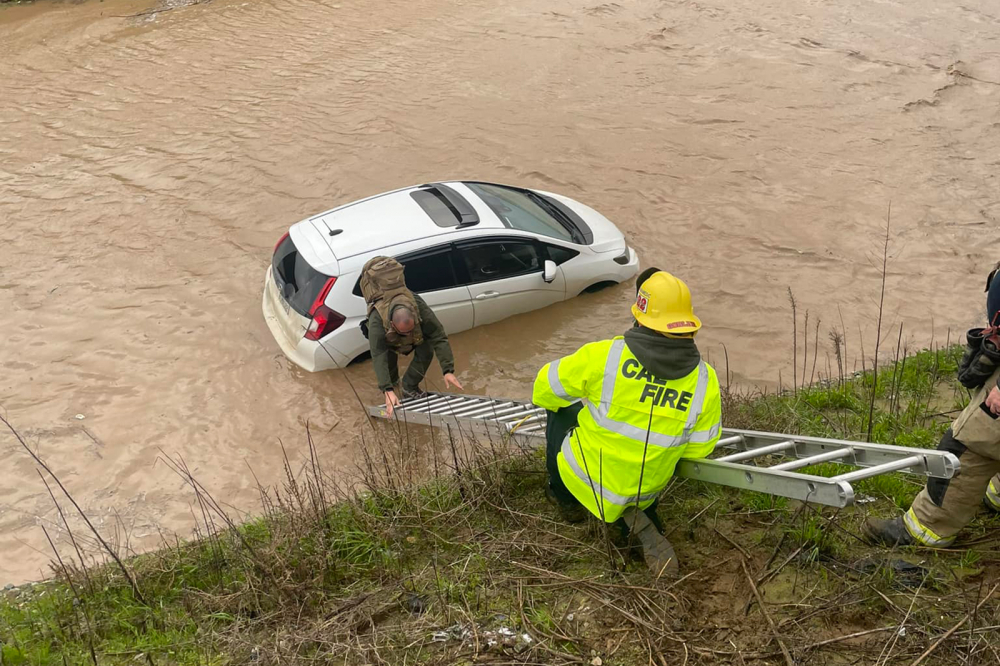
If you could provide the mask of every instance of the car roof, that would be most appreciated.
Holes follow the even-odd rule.
[[[506,229],[500,219],[483,201],[461,182],[448,182],[422,186],[408,187],[347,204],[312,217],[298,224],[311,226],[310,233],[300,233],[300,237],[323,238],[329,251],[328,256],[316,242],[309,243],[308,249],[299,248],[307,253],[306,259],[316,267],[337,265],[354,257],[424,239],[434,242],[447,235],[461,236],[466,230],[485,230],[498,231]],[[473,210],[479,221],[471,226],[439,226],[410,194],[421,189],[443,185],[461,196]]]

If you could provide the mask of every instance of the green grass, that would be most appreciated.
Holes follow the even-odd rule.
[[[962,409],[968,400],[968,393],[953,380],[962,352],[961,346],[946,349],[923,350],[899,362],[880,369],[875,387],[874,413],[870,414],[874,376],[871,370],[850,378],[825,380],[822,385],[779,394],[729,394],[724,405],[725,422],[731,427],[769,430],[815,436],[851,439],[865,438],[871,421],[872,436],[871,441],[929,448],[935,446],[950,420],[946,412]]]
[[[92,664],[91,646],[99,664],[207,665],[264,664],[469,664],[474,662],[587,663],[599,655],[605,664],[647,664],[654,651],[663,663],[720,663],[720,653],[769,654],[776,649],[761,617],[746,618],[751,598],[743,566],[756,578],[770,615],[790,648],[902,620],[916,590],[935,595],[932,603],[914,604],[907,637],[897,640],[899,663],[909,663],[968,610],[970,600],[997,576],[995,544],[987,539],[1000,525],[1000,517],[985,516],[967,530],[976,547],[953,553],[908,553],[922,569],[892,566],[884,551],[860,543],[860,524],[869,514],[897,515],[921,488],[919,480],[892,474],[855,483],[856,493],[876,500],[839,511],[759,493],[677,479],[664,492],[659,509],[688,577],[679,584],[654,579],[616,533],[595,523],[567,526],[544,500],[544,462],[540,454],[523,455],[497,442],[457,441],[458,469],[408,486],[413,467],[431,468],[386,427],[382,440],[370,444],[362,494],[317,484],[317,471],[267,494],[261,516],[236,528],[200,529],[207,537],[128,560],[127,565],[148,604],[138,601],[120,570],[109,565],[84,572],[70,563],[53,581],[0,598],[1,664]],[[872,390],[876,401],[871,426],[875,441],[932,448],[949,422],[946,413],[968,398],[951,380],[960,350],[923,351],[881,371],[877,385],[870,373],[782,395],[725,395],[724,411],[727,426],[852,439],[867,433]],[[875,635],[871,652],[864,640],[798,653],[801,663],[828,663],[831,655],[873,664],[889,635]],[[957,663],[969,641],[946,642],[926,663]],[[531,635],[531,643],[488,645],[502,631]],[[832,476],[846,468],[828,462],[804,471]],[[983,617],[1000,611],[994,600],[982,609]]]

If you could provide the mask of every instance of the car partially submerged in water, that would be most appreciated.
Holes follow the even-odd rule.
[[[262,308],[267,325],[286,356],[305,370],[316,371],[343,367],[365,355],[370,346],[360,327],[368,312],[359,285],[361,267],[375,255],[393,256],[404,265],[407,287],[420,294],[435,312],[450,335],[577,296],[583,291],[625,281],[638,273],[638,257],[615,224],[593,209],[568,197],[536,190],[476,181],[452,181],[402,188],[341,206],[296,223],[278,241],[265,276]]]

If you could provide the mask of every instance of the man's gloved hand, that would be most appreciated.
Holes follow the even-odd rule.
[[[449,385],[453,385],[455,387],[460,390],[464,390],[462,384],[457,380],[456,376],[452,373],[445,373],[444,376],[445,391],[448,389]]]
[[[393,390],[388,390],[385,394],[386,413],[387,417],[391,417],[394,411],[394,407],[399,406],[400,402]]]

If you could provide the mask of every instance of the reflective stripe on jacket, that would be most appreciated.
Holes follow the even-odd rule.
[[[587,344],[571,355],[545,365],[539,372],[534,383],[533,403],[552,412],[583,398],[586,406],[580,413],[578,426],[564,442],[558,460],[561,478],[575,497],[595,515],[610,523],[618,519],[626,507],[638,503],[641,508],[648,507],[669,481],[679,458],[703,458],[713,451],[721,431],[721,400],[718,380],[713,367],[703,361],[685,377],[669,380],[656,377],[642,367],[621,336],[613,339]]]

